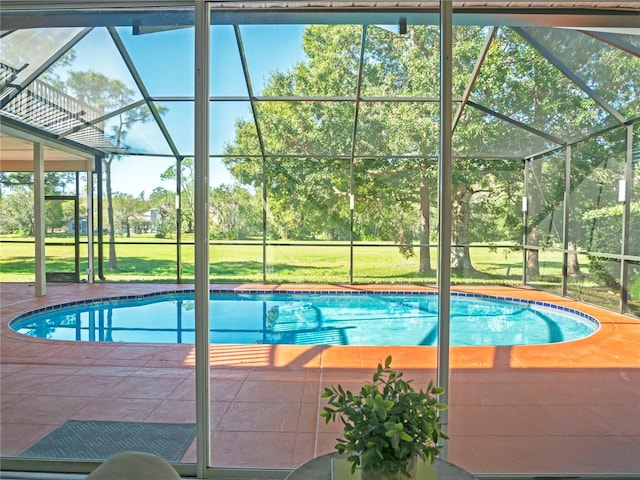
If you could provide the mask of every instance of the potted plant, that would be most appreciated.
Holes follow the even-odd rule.
[[[440,420],[440,411],[446,410],[446,406],[438,401],[437,396],[444,392],[444,388],[435,386],[431,381],[425,390],[416,391],[411,384],[412,380],[405,381],[402,374],[391,369],[392,356],[388,356],[383,365],[379,363],[371,381],[364,384],[357,395],[338,385],[325,388],[322,397],[329,401],[320,414],[327,423],[339,419],[344,425],[343,438],[338,438],[335,446],[338,453],[348,455],[347,460],[351,465],[351,475],[360,467],[362,479],[375,479],[388,480],[412,477],[418,458],[430,466],[442,447],[439,443],[441,439],[447,439]]]

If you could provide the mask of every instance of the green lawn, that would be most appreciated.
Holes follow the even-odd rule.
[[[349,245],[327,242],[295,245],[272,244],[266,247],[266,281],[274,283],[349,283],[350,251]],[[110,270],[105,259],[104,273],[106,281],[134,281],[175,282],[177,277],[177,247],[165,240],[158,240],[148,237],[137,236],[131,239],[117,238],[117,269]],[[431,250],[431,265],[434,270],[426,276],[419,274],[419,262],[417,256],[405,258],[393,244],[379,246],[354,245],[353,283],[423,283],[432,284],[436,282],[437,250]],[[263,248],[260,242],[247,242],[242,244],[218,244],[210,246],[210,264],[211,280],[215,282],[259,282],[263,280],[262,258]],[[520,283],[522,275],[522,252],[502,248],[472,248],[472,262],[477,271],[463,278],[453,278],[456,283]],[[34,280],[34,245],[29,243],[5,243],[0,243],[0,282],[25,282]],[[47,272],[73,272],[73,245],[49,245],[45,248]],[[181,245],[181,273],[183,282],[194,281],[194,245]],[[553,259],[545,266],[552,283],[557,282],[561,266]],[[87,245],[82,243],[80,251],[81,263],[80,268],[81,278],[86,278],[87,260]],[[145,245],[133,242],[150,242]],[[108,251],[105,245],[105,257]]]
[[[271,244],[266,247],[266,283],[349,283],[350,249],[348,245],[327,242],[322,244],[296,242],[300,245]],[[117,269],[110,270],[106,259],[103,272],[106,282],[157,282],[176,283],[178,274],[177,247],[169,241],[140,236],[131,239],[117,238]],[[420,284],[436,285],[437,250],[431,250],[431,273],[425,276],[418,274],[418,257],[404,258],[393,244],[378,246],[356,245],[354,246],[353,283]],[[263,248],[260,242],[246,242],[241,244],[217,244],[210,247],[210,281],[216,283],[263,282]],[[522,285],[522,252],[504,247],[471,247],[471,257],[475,272],[462,276],[452,276],[452,284],[501,284]],[[1,237],[6,241],[0,244],[0,282],[34,282],[34,243],[17,243],[15,238]],[[618,310],[619,294],[598,283],[589,274],[587,265],[582,265],[582,277],[569,279],[569,297]],[[540,254],[540,277],[527,281],[530,286],[557,294],[561,294],[562,253],[543,250]],[[64,245],[46,245],[46,272],[72,272],[74,267],[72,242]],[[181,245],[181,280],[186,283],[194,282],[194,245]],[[636,316],[640,310],[640,276],[631,287],[629,307]],[[86,279],[87,259],[87,246],[85,242],[80,249],[80,279]],[[94,269],[98,281],[98,266],[96,262]],[[57,243],[68,239],[55,239]],[[105,257],[109,250],[105,244]]]

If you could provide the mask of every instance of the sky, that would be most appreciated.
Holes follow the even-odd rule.
[[[194,92],[194,32],[191,28],[132,36],[131,28],[121,27],[118,32],[150,96],[155,97],[192,97]],[[303,26],[254,25],[240,28],[254,95],[260,95],[272,71],[288,71],[305,56],[300,48]],[[248,96],[233,26],[214,26],[211,33],[211,72],[210,95],[215,96]],[[112,79],[118,79],[135,91],[132,102],[143,98],[125,63],[121,58],[109,33],[105,28],[96,28],[75,46],[76,58],[70,69],[77,71],[97,71]],[[147,197],[155,187],[161,186],[174,191],[174,182],[161,182],[160,175],[176,160],[162,156],[150,157],[135,156],[135,162],[124,159],[115,162],[112,167],[112,184],[114,191],[138,195],[143,191]],[[233,140],[235,118],[250,118],[250,102],[218,102],[211,115],[212,134],[210,138],[210,154],[222,154],[225,144]],[[179,152],[193,153],[193,101],[168,101],[158,103],[167,109],[162,118]],[[126,141],[146,152],[165,155],[172,153],[155,122],[149,122],[131,130]],[[233,178],[224,168],[219,159],[212,159],[210,177],[212,186],[233,182]],[[66,72],[58,69],[58,73],[64,81]]]

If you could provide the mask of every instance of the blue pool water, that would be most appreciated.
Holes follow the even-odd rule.
[[[212,293],[210,307],[211,343],[266,344],[363,345],[437,345],[438,294],[418,294],[262,293]],[[172,293],[84,302],[36,311],[13,320],[10,327],[25,335],[56,340],[162,343],[194,343],[194,293]],[[579,339],[591,335],[599,328],[598,322],[586,314],[547,303],[454,293],[451,302],[451,344],[496,346],[556,343]]]

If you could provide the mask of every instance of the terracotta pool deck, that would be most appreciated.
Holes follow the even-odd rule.
[[[448,459],[474,473],[640,473],[640,320],[526,288],[502,287],[457,287],[456,291],[542,300],[580,310],[597,318],[602,326],[593,336],[574,342],[536,346],[492,347],[452,347],[449,398],[449,434]],[[10,331],[7,323],[19,314],[45,306],[75,300],[193,288],[193,285],[153,284],[84,284],[48,287],[46,297],[35,297],[33,284],[0,284],[1,396],[1,456],[15,457],[68,419],[163,422],[191,422],[195,421],[194,350],[192,345],[81,343],[34,339]],[[322,386],[339,383],[354,388],[368,378],[376,363],[391,353],[394,365],[419,384],[435,377],[437,356],[435,347],[276,346],[270,345],[211,345],[212,446],[214,465],[224,467],[292,468],[317,455],[332,451],[339,426],[323,424],[318,419]],[[244,285],[211,285],[215,288],[293,290],[340,289],[381,290],[385,287],[292,286]],[[182,460],[195,462],[195,445],[191,446]],[[431,291],[430,287],[404,286],[405,290]]]

